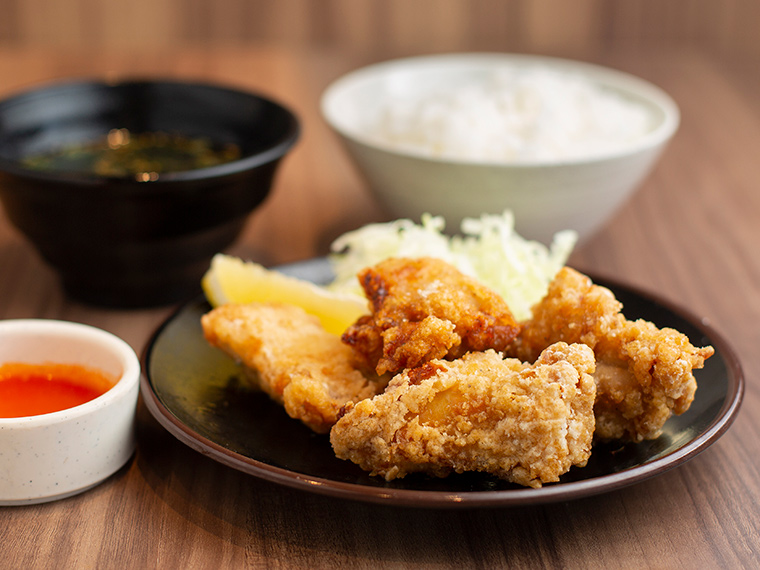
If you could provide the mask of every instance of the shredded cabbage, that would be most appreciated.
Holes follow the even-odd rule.
[[[577,234],[571,230],[559,231],[548,248],[542,243],[525,239],[515,232],[512,211],[506,211],[500,215],[484,215],[479,218],[465,218],[461,225],[461,234],[450,237],[444,234],[445,220],[439,216],[423,215],[419,225],[407,219],[368,225],[339,237],[332,243],[330,259],[335,278],[328,287],[335,291],[361,295],[362,291],[356,276],[359,271],[391,257],[435,257],[445,260],[492,289],[503,297],[517,320],[530,318],[531,307],[545,295],[550,282],[565,263],[577,241]]]

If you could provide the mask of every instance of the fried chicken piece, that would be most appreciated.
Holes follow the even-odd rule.
[[[584,466],[590,456],[594,426],[593,405],[595,394],[593,352],[585,345],[559,343],[545,350],[533,366],[514,359],[504,359],[493,350],[469,353],[454,361],[434,360],[414,369],[408,369],[394,378],[383,394],[347,406],[344,414],[332,428],[330,438],[336,455],[390,481],[416,471],[442,477],[452,472],[476,471],[489,473],[518,484],[535,487],[555,481],[572,466]]]
[[[658,328],[650,322],[641,319],[630,322],[621,312],[622,306],[609,289],[593,284],[590,278],[566,266],[557,274],[543,300],[533,306],[533,317],[522,324],[522,331],[508,351],[509,355],[531,362],[548,346],[556,342],[583,343],[593,348],[597,362],[595,376],[597,391],[595,408],[597,437],[601,439],[623,439],[638,441],[657,438],[670,415],[684,413],[693,401],[697,385],[692,370],[704,367],[704,361],[715,353],[713,347],[696,348],[684,334],[670,328]]]
[[[431,258],[410,259],[402,258],[391,258],[359,273],[358,277],[372,306],[372,314],[362,317],[343,334],[343,341],[354,348],[369,368],[375,369],[378,374],[390,373],[395,374],[406,368],[412,368],[434,359],[455,359],[470,351],[483,351],[491,348],[501,352],[518,334],[519,328],[504,300],[497,294],[443,260]]]
[[[338,412],[347,402],[361,400],[382,391],[387,383],[378,378],[367,378],[352,365],[353,352],[335,335],[326,332],[317,318],[292,305],[255,303],[242,305],[230,304],[219,307],[202,316],[201,324],[207,341],[244,365],[245,372],[252,385],[262,390],[284,407],[289,416],[302,421],[317,433],[327,433],[337,419]]]

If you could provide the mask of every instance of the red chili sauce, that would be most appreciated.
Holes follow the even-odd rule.
[[[11,362],[0,364],[0,418],[24,417],[44,414],[71,408],[87,402],[101,395],[111,388],[115,382],[102,371],[80,365],[55,363],[33,364]]]

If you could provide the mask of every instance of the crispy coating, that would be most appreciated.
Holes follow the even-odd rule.
[[[455,359],[469,351],[504,350],[519,332],[519,327],[505,302],[500,296],[446,262],[432,258],[391,258],[359,273],[358,277],[372,306],[372,314],[361,318],[343,334],[343,341],[354,348],[369,368],[374,368],[378,374],[390,373],[395,374],[406,368],[412,368],[434,359]]]
[[[434,360],[396,376],[383,394],[350,405],[331,431],[330,439],[336,455],[390,481],[413,472],[422,472],[439,477],[469,471],[485,472],[525,486],[538,487],[545,483],[554,482],[573,465],[584,466],[590,456],[594,426],[593,405],[595,394],[593,352],[585,345],[559,343],[545,350],[534,365],[525,364],[516,359],[504,359],[493,350],[469,353],[456,361]]]
[[[583,343],[593,348],[597,362],[595,376],[597,391],[595,408],[597,437],[601,439],[623,439],[637,441],[659,437],[666,420],[673,414],[680,414],[687,410],[693,401],[697,385],[692,370],[704,367],[704,361],[714,353],[713,347],[695,348],[684,334],[669,328],[658,329],[653,323],[643,320],[628,321],[621,312],[622,306],[609,289],[596,285],[585,275],[566,267],[561,270],[550,285],[547,295],[533,309],[533,317],[522,324],[522,331],[509,350],[509,354],[531,362],[548,346],[556,342]]]
[[[290,416],[301,421],[318,433],[327,433],[337,419],[338,413],[345,403],[369,397],[381,391],[386,385],[378,378],[367,378],[352,365],[353,352],[336,336],[325,331],[317,318],[292,305],[255,303],[242,305],[230,304],[219,307],[204,315],[201,321],[205,337],[211,345],[219,348],[242,364],[252,385],[262,390],[282,405]]]

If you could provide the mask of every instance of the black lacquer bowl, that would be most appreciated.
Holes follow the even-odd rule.
[[[714,328],[666,301],[617,283],[595,280],[609,287],[624,304],[627,318],[646,318],[661,327],[674,327],[687,335],[696,346],[713,345],[716,351],[701,370],[694,371],[699,386],[693,404],[685,414],[669,419],[659,439],[638,443],[596,445],[587,467],[570,469],[559,482],[536,489],[520,487],[483,474],[469,473],[440,479],[417,474],[389,482],[379,477],[372,477],[352,463],[335,458],[327,435],[318,435],[286,415],[282,407],[272,402],[265,394],[248,389],[238,366],[220,351],[211,347],[204,339],[199,317],[211,308],[201,296],[185,304],[159,328],[143,354],[142,395],[148,409],[167,430],[190,447],[222,463],[258,477],[311,492],[368,502],[419,507],[501,507],[564,501],[611,491],[649,479],[680,465],[710,446],[728,429],[739,410],[744,388],[743,372],[731,347]],[[320,259],[280,268],[286,272],[321,283],[330,272],[325,260]]]
[[[235,240],[251,212],[267,198],[281,158],[290,150],[300,134],[298,120],[288,109],[266,97],[216,85],[173,81],[134,80],[115,83],[88,81],[58,83],[33,89],[0,102],[0,197],[10,220],[36,247],[43,257],[59,272],[66,294],[78,300],[102,306],[131,307],[162,305],[182,300],[198,289],[198,283],[212,256]],[[237,145],[240,156],[231,162],[181,171],[163,172],[144,182],[133,176],[113,176],[34,169],[25,164],[25,158],[102,138],[113,129],[127,129],[132,133],[161,132],[191,138],[205,138],[215,145]]]

